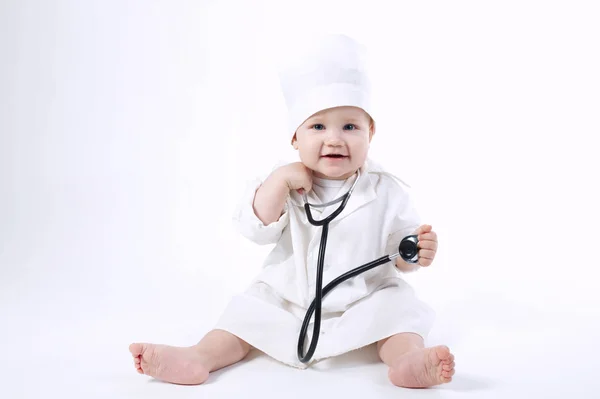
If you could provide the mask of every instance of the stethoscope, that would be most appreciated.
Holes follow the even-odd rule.
[[[314,354],[317,345],[320,332],[322,299],[334,288],[341,283],[364,272],[393,260],[399,256],[409,263],[418,263],[418,239],[416,235],[404,237],[399,245],[398,253],[383,256],[373,261],[360,266],[345,273],[336,278],[322,288],[323,267],[327,238],[329,227],[329,223],[343,211],[361,175],[361,170],[357,170],[357,177],[348,192],[335,200],[322,204],[312,204],[308,202],[306,192],[303,192],[304,207],[309,221],[313,226],[322,226],[322,232],[317,265],[316,288],[315,298],[307,310],[300,332],[297,349],[298,358],[303,363],[308,363]],[[342,203],[330,216],[318,221],[313,219],[310,207],[326,207],[338,203]],[[307,354],[303,355],[305,341],[309,323],[314,311],[315,317],[312,339]]]

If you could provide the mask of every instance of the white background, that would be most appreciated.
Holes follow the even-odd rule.
[[[562,396],[595,397],[599,327],[598,262],[598,147],[600,98],[599,9],[592,1],[415,2],[283,1],[15,1],[0,2],[0,396],[8,398],[59,397],[247,397],[250,388],[269,396],[302,397],[320,391],[354,397],[501,397]],[[454,383],[426,391],[399,390],[387,382],[385,366],[370,352],[352,354],[301,373],[254,353],[242,364],[217,372],[206,386],[186,387],[157,383],[136,374],[127,347],[134,340],[190,346],[212,327],[230,297],[247,286],[270,248],[254,246],[232,229],[231,217],[246,180],[266,174],[279,159],[297,160],[285,132],[285,110],[272,64],[288,39],[316,30],[351,34],[371,48],[378,130],[369,154],[412,185],[424,218],[440,235],[440,249],[434,265],[408,277],[421,297],[436,309],[439,317],[428,344],[446,343],[456,355],[457,371]]]

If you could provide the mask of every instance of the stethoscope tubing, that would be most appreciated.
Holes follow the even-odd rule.
[[[349,191],[344,195],[334,200],[324,204],[310,204],[307,199],[306,193],[303,193],[305,210],[308,219],[311,224],[317,226],[322,226],[322,231],[319,250],[317,266],[317,273],[315,285],[315,296],[305,315],[299,336],[297,348],[297,356],[302,363],[308,363],[314,354],[318,343],[320,333],[321,323],[322,299],[332,290],[341,283],[349,279],[376,267],[386,263],[399,256],[399,253],[392,255],[386,255],[351,270],[337,277],[324,287],[322,286],[324,262],[328,232],[329,230],[329,223],[343,211],[360,177],[360,170],[358,170],[358,176]],[[329,216],[321,220],[315,220],[312,216],[310,206],[321,207],[325,207],[340,202],[342,202],[338,208]],[[313,313],[315,317],[312,338],[307,353],[304,355],[304,347],[309,324]]]

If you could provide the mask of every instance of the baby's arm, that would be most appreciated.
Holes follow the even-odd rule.
[[[290,190],[281,172],[281,169],[276,169],[265,181],[256,192],[253,204],[253,208],[256,215],[264,225],[268,225],[279,220],[282,213],[288,195]]]
[[[290,190],[297,189],[302,189],[308,191],[312,190],[312,184],[311,171],[300,162],[296,162],[281,167],[277,169],[267,178],[263,184],[257,191],[253,204],[254,210],[258,218],[266,225],[278,220],[282,213],[283,207]]]
[[[408,235],[418,234],[421,223],[421,218],[413,198],[409,190],[406,189],[404,185],[400,185],[395,179],[388,180],[391,185],[390,195],[388,203],[394,205],[391,211],[393,216],[387,243],[386,250],[388,254],[397,253],[400,242]],[[395,265],[398,270],[405,273],[413,272],[417,270],[421,267],[421,263],[409,263],[405,261],[400,257],[395,258]]]
[[[257,179],[250,183],[233,217],[236,226],[243,236],[260,245],[276,243],[289,221],[289,215],[286,211],[285,204],[290,190],[302,188],[308,191],[312,188],[312,182],[309,171],[300,163],[293,163],[278,168],[269,175],[264,181]]]

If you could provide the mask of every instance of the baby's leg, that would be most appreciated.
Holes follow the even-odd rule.
[[[454,373],[454,357],[446,346],[438,346],[425,349],[422,337],[412,333],[400,333],[379,341],[377,347],[381,360],[389,366],[389,379],[395,385],[410,388],[423,388],[450,382]]]
[[[189,347],[178,347],[141,343],[130,344],[129,350],[134,358],[135,367],[140,374],[145,374],[160,380],[177,384],[194,385],[205,382],[211,372],[235,363],[243,359],[249,353],[250,345],[229,332],[221,330],[212,330],[196,345]]]

